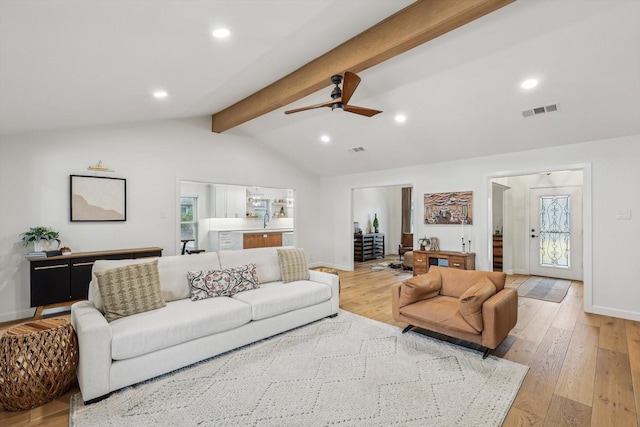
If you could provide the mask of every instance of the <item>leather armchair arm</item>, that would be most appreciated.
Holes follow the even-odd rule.
[[[513,288],[504,288],[485,301],[482,307],[482,312],[484,327],[482,334],[482,345],[489,348],[494,349],[506,338],[509,332],[517,324],[518,302],[518,297],[517,290]]]
[[[413,277],[403,281],[400,287],[400,292],[398,306],[400,308],[415,302],[432,298],[438,295],[442,285],[442,279],[439,271],[434,269],[425,274]]]

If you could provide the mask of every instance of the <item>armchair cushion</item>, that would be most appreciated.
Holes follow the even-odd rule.
[[[413,277],[404,281],[401,286],[399,301],[399,307],[403,307],[409,304],[423,300],[433,298],[438,295],[442,285],[441,275],[436,269],[425,274]]]
[[[465,291],[459,300],[459,306],[460,312],[465,321],[471,325],[477,332],[482,332],[483,328],[482,306],[485,301],[496,293],[496,286],[487,278],[480,281]]]

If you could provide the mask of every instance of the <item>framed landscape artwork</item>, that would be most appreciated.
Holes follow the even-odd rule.
[[[473,191],[464,191],[462,192],[430,193],[424,194],[424,224],[459,224],[468,225],[473,223]]]
[[[126,221],[126,179],[75,175],[70,175],[70,217],[71,221]]]

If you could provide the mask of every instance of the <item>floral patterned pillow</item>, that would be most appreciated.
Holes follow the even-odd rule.
[[[191,271],[187,273],[187,277],[190,287],[191,300],[193,301],[222,296],[232,296],[239,292],[259,288],[255,264],[249,264],[244,266],[220,270]]]
[[[223,270],[229,274],[230,280],[230,284],[228,292],[230,296],[243,291],[259,288],[259,284],[255,264],[252,263],[244,266],[230,268]]]

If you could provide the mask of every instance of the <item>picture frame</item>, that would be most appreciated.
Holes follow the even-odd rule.
[[[126,179],[120,178],[104,177],[80,175],[70,175],[70,221],[77,222],[126,221]]]
[[[463,191],[461,192],[429,193],[424,193],[424,224],[431,225],[443,224],[462,225],[469,225],[473,224],[473,191]]]

